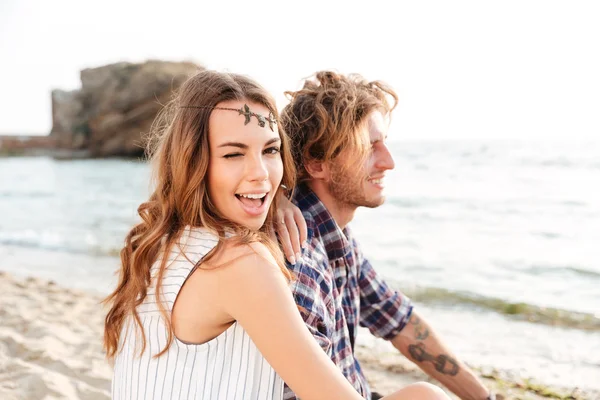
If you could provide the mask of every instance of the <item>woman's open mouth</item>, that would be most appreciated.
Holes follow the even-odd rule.
[[[267,211],[266,202],[269,192],[262,192],[258,193],[236,193],[235,195],[245,212],[252,216],[257,216],[261,215]]]

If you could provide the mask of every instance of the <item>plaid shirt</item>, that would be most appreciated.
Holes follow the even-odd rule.
[[[301,210],[307,223],[308,231],[308,247],[303,250],[302,260],[294,265],[288,264],[288,268],[293,271],[297,279],[290,285],[297,304],[303,308],[301,313],[309,329],[317,341],[350,382],[364,398],[371,399],[371,393],[359,363],[354,356],[354,348],[358,325],[368,328],[373,335],[389,340],[395,337],[403,328],[409,320],[412,309],[411,301],[402,294],[389,288],[364,257],[348,226],[342,231],[319,198],[306,185],[300,185],[297,189],[293,201]],[[294,393],[286,386],[284,399],[296,399]]]

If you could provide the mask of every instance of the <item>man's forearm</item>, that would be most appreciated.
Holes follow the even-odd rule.
[[[488,397],[489,391],[466,365],[457,359],[441,341],[429,325],[414,310],[409,322],[404,328],[392,341],[393,345],[408,358],[416,364],[430,376],[436,379],[463,400],[483,400]]]

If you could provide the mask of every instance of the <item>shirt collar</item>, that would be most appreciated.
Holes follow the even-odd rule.
[[[315,237],[318,233],[322,240],[330,262],[346,256],[352,250],[351,243],[351,232],[348,226],[343,231],[337,224],[328,210],[315,193],[305,184],[299,184],[296,188],[294,195],[294,201],[307,218],[307,224],[311,225],[309,219],[314,219]]]

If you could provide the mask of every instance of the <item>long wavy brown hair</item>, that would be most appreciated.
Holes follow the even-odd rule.
[[[161,258],[156,281],[157,299],[162,298],[162,279],[167,268],[168,254],[186,227],[206,227],[218,233],[220,242],[202,261],[207,261],[221,250],[226,240],[232,240],[242,245],[257,241],[264,243],[272,253],[286,279],[291,279],[291,275],[285,265],[281,250],[273,239],[273,216],[277,200],[276,195],[269,210],[265,223],[259,231],[251,231],[224,218],[214,206],[208,194],[207,177],[209,162],[209,119],[213,107],[224,101],[239,100],[263,105],[279,119],[278,112],[274,100],[267,91],[251,79],[241,75],[206,70],[198,73],[187,80],[180,88],[172,101],[163,108],[154,123],[149,137],[147,149],[152,168],[154,189],[149,199],[137,208],[142,221],[134,226],[125,238],[125,244],[120,253],[121,263],[118,286],[104,301],[110,308],[105,319],[104,348],[109,359],[114,358],[118,351],[121,332],[127,318],[133,316],[137,326],[142,333],[142,354],[146,345],[146,340],[136,308],[146,297],[148,288],[151,284],[151,267]],[[284,170],[281,184],[293,189],[295,182],[295,170],[287,136],[280,126],[278,130],[281,141],[281,154]],[[157,300],[160,311],[169,329],[167,345],[155,357],[162,355],[172,343],[174,336],[169,314],[162,302]],[[229,239],[225,239],[225,230],[238,233]],[[185,108],[185,106],[204,107],[200,108]]]
[[[333,71],[319,71],[305,81],[301,90],[284,92],[290,101],[281,112],[282,126],[290,138],[299,182],[310,180],[310,175],[304,166],[312,161],[327,162],[335,159],[343,151],[355,153],[355,161],[364,158],[369,148],[356,133],[371,112],[378,110],[385,116],[389,116],[398,103],[398,96],[390,86],[381,81],[368,81],[359,74],[344,75]]]

